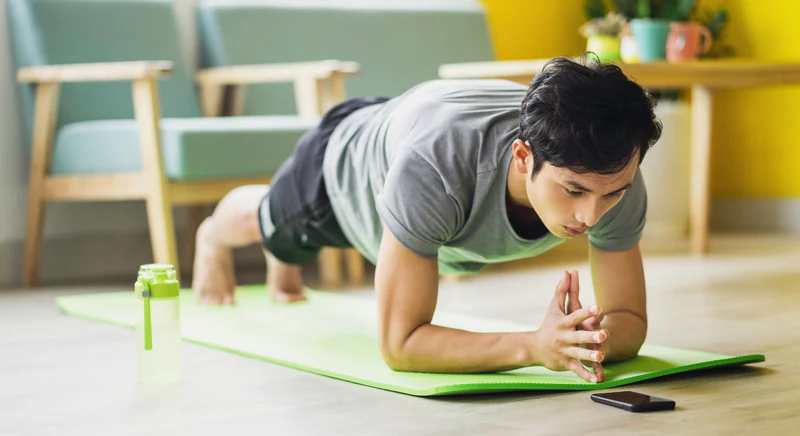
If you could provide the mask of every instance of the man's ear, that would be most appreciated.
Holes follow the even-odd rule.
[[[528,174],[528,169],[533,167],[533,158],[530,146],[524,141],[517,139],[512,145],[513,160],[515,169],[522,174]]]

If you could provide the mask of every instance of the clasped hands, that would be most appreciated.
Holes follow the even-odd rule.
[[[545,319],[537,333],[537,359],[539,364],[553,370],[570,370],[587,381],[597,383],[603,381],[605,375],[602,363],[607,353],[608,331],[601,328],[604,315],[602,308],[595,305],[584,309],[579,300],[579,281],[578,272],[574,270],[570,273],[565,270],[556,288],[555,294],[546,314]],[[589,371],[586,366],[591,367],[593,372]]]

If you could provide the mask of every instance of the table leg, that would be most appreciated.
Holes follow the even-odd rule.
[[[710,167],[713,96],[712,88],[696,85],[691,88],[692,96],[691,171],[690,235],[691,253],[696,254],[704,254],[708,252],[708,235],[710,200]]]

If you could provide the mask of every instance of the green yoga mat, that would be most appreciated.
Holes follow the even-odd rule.
[[[629,361],[606,366],[606,382],[590,384],[569,371],[557,372],[541,367],[530,367],[501,373],[466,375],[393,372],[383,362],[377,344],[375,302],[334,293],[309,291],[308,301],[286,305],[271,302],[262,286],[248,286],[238,290],[236,306],[199,306],[189,291],[183,291],[181,298],[181,326],[184,340],[322,375],[373,387],[419,396],[426,396],[515,391],[604,389],[697,369],[765,361],[763,355],[732,356],[645,344],[638,357]],[[124,293],[107,293],[61,297],[56,299],[58,306],[69,315],[131,328],[135,326],[135,306],[137,302],[132,291]],[[478,332],[531,330],[532,326],[455,314],[437,312],[434,323]]]

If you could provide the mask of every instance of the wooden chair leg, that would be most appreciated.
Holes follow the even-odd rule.
[[[156,195],[152,195],[146,200],[148,221],[154,262],[173,265],[178,273],[180,273],[180,267],[177,254],[172,206],[164,201]]]
[[[365,276],[364,260],[360,253],[355,249],[345,249],[345,259],[348,276],[348,280],[350,284],[361,284],[364,282]]]
[[[295,80],[294,86],[296,103],[299,116],[322,116],[332,107],[345,99],[344,78],[338,75],[323,79],[318,79],[314,77],[308,77]],[[325,246],[318,257],[322,282],[327,285],[340,285],[342,281],[342,258],[344,253],[340,250]],[[363,276],[363,270],[359,273],[354,265],[352,272],[356,277]],[[348,273],[351,264],[348,254]]]
[[[329,286],[339,286],[342,282],[342,272],[341,251],[335,248],[329,247],[324,247],[321,251],[318,257],[318,262],[321,280],[324,285]]]
[[[39,272],[41,261],[41,252],[43,240],[44,209],[45,205],[42,196],[41,187],[41,183],[37,183],[38,187],[35,187],[32,179],[28,198],[26,231],[24,253],[22,282],[25,287],[30,287],[38,284]]]
[[[34,286],[38,283],[38,274],[41,261],[41,248],[43,240],[44,211],[45,205],[44,192],[44,180],[50,169],[53,138],[57,116],[59,85],[54,83],[45,83],[38,85],[36,93],[33,141],[27,212],[27,223],[23,264],[22,284],[27,287]]]
[[[134,80],[133,87],[134,113],[136,117],[142,155],[142,167],[146,179],[147,191],[146,201],[147,205],[147,213],[153,251],[154,262],[171,264],[176,268],[176,272],[180,277],[180,267],[178,263],[175,237],[173,213],[170,190],[163,168],[161,149],[159,123],[160,118],[158,102],[157,84],[155,79],[151,78]]]

